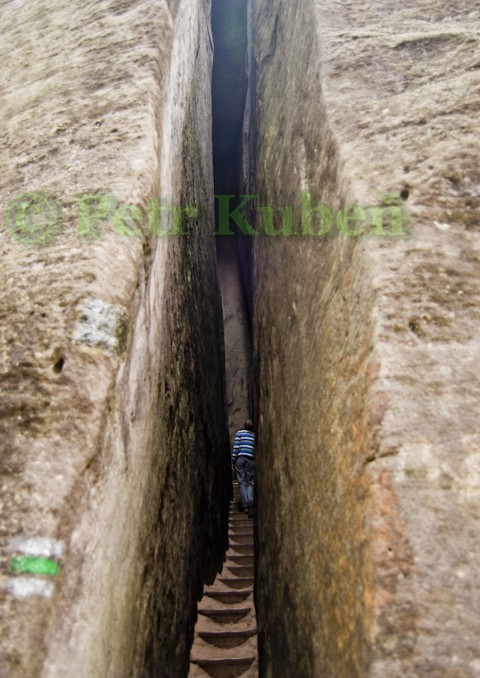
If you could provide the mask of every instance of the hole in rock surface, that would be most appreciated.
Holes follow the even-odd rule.
[[[63,370],[64,365],[65,361],[64,358],[59,358],[55,363],[53,366],[53,370],[56,374],[60,374]]]

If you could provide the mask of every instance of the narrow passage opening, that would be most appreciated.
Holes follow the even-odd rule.
[[[213,126],[212,130],[215,195],[220,196],[236,196],[230,200],[230,208],[234,209],[241,191],[242,175],[242,133],[247,92],[247,0],[213,0],[212,11],[212,31],[215,49],[214,54],[212,89]],[[243,425],[244,419],[252,417],[252,368],[251,325],[246,295],[250,273],[248,259],[241,255],[252,243],[242,241],[242,236],[231,222],[229,229],[233,235],[217,235],[216,240],[218,274],[223,306],[225,346],[225,375],[230,436]]]

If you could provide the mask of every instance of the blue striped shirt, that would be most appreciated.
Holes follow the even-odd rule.
[[[232,457],[232,462],[236,461],[237,456],[244,457],[253,460],[255,455],[255,436],[254,432],[246,430],[239,430],[235,435]]]

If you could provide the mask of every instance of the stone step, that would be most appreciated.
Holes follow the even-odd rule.
[[[212,678],[236,678],[242,675],[243,672],[250,667],[255,660],[255,656],[250,656],[248,657],[213,659],[192,659],[191,662],[198,665],[200,667]]]
[[[245,617],[252,610],[252,606],[239,607],[237,608],[229,606],[231,607],[217,608],[198,608],[198,613],[208,617],[217,623],[222,624],[231,624],[236,623]]]
[[[249,596],[253,593],[253,589],[246,589],[237,591],[231,590],[218,590],[206,591],[204,595],[210,598],[215,600],[219,600],[224,603],[233,604],[241,603]]]
[[[253,549],[253,543],[251,534],[231,534],[230,537],[230,543],[244,544],[248,544],[251,543]]]
[[[199,632],[199,637],[203,640],[219,648],[223,648],[230,649],[241,645],[248,641],[248,639],[256,635],[256,629],[252,629],[248,630],[215,631],[207,631]]]
[[[239,533],[241,534],[233,533],[229,533],[229,542],[230,544],[234,543],[238,546],[248,544],[252,544],[252,552],[253,550],[254,536],[249,533]]]
[[[253,567],[254,561],[254,556],[252,555],[230,555],[228,558],[229,561],[238,565],[252,565]]]
[[[253,533],[251,529],[250,530],[242,528],[243,529],[237,530],[231,530],[229,534],[229,539],[235,541],[237,541],[239,538],[243,540],[247,536],[252,543],[253,543],[254,539],[254,537]]]
[[[243,589],[253,585],[254,581],[253,577],[230,577],[232,578],[226,577],[220,577],[219,580],[222,583],[232,588],[237,589]]]
[[[249,555],[253,555],[254,549],[253,543],[242,544],[234,543],[230,542],[230,550],[236,554]]]
[[[254,568],[252,564],[252,566],[244,565],[228,565],[227,568],[232,574],[238,577],[244,578],[245,577],[254,577]]]
[[[248,520],[242,521],[237,521],[231,525],[230,526],[229,528],[230,532],[249,531],[251,534],[253,531],[253,523],[247,519]]]

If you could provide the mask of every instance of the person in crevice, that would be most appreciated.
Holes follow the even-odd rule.
[[[244,424],[244,428],[239,430],[235,435],[232,457],[232,462],[239,486],[240,494],[240,510],[243,511],[253,506],[254,494],[254,471],[255,449],[255,435],[253,429],[253,424],[251,420],[246,420]]]

